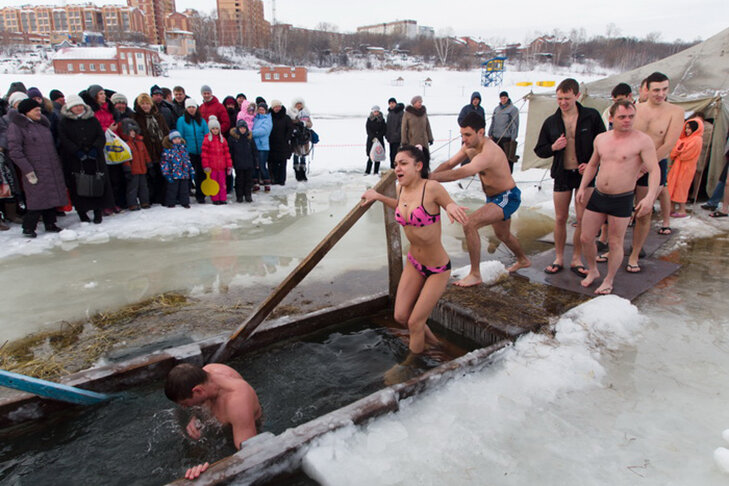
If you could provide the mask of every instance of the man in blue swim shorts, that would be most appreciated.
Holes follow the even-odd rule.
[[[485,136],[485,121],[474,113],[468,113],[460,123],[462,147],[452,158],[438,166],[430,175],[430,179],[445,182],[457,180],[478,174],[483,190],[487,197],[486,204],[469,215],[467,223],[463,225],[467,243],[471,268],[468,275],[454,284],[458,286],[465,287],[477,285],[482,282],[480,271],[480,258],[481,244],[478,229],[491,224],[497,237],[516,255],[516,262],[508,268],[509,273],[531,265],[518,240],[510,231],[511,217],[521,203],[520,192],[513,180],[505,154],[495,143]],[[469,159],[470,163],[460,166],[460,164]]]

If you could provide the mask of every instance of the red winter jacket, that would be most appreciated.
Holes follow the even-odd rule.
[[[220,134],[216,136],[210,133],[204,137],[201,156],[203,168],[209,168],[214,171],[224,171],[232,166],[232,162],[227,142]]]
[[[216,116],[221,125],[221,133],[228,133],[230,128],[230,120],[226,109],[214,95],[209,102],[204,102],[198,107],[201,115],[205,120],[206,122],[209,121],[209,117],[212,115]]]
[[[141,175],[147,173],[147,164],[151,163],[151,159],[144,143],[142,135],[136,135],[133,139],[123,134],[119,136],[126,142],[130,149],[133,157],[131,161],[124,162],[123,165],[131,167],[131,175]]]

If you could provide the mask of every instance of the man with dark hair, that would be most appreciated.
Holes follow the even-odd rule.
[[[633,209],[635,180],[644,166],[648,170],[650,189],[637,203],[635,210],[638,216],[650,215],[655,196],[658,192],[659,170],[652,140],[645,134],[633,128],[636,109],[631,101],[624,99],[616,102],[610,107],[610,120],[614,125],[614,129],[597,136],[594,143],[595,150],[585,170],[576,198],[580,204],[587,203],[583,216],[583,229],[581,241],[589,271],[580,284],[584,287],[590,287],[600,275],[597,266],[597,251],[594,239],[601,226],[607,220],[608,226],[610,255],[607,275],[595,291],[598,296],[612,293],[614,278],[623,260],[623,242]],[[586,197],[588,184],[597,174],[596,187],[587,202]]]
[[[190,97],[187,96],[183,87],[178,85],[173,88],[172,92],[173,96],[173,100],[171,102],[171,106],[174,113],[177,118],[184,116],[185,110],[185,101]]]
[[[672,233],[670,225],[670,197],[666,188],[668,156],[678,140],[683,126],[684,118],[684,110],[666,101],[670,82],[665,74],[658,72],[654,72],[646,78],[646,87],[648,94],[648,98],[646,102],[637,105],[637,113],[635,119],[635,129],[647,134],[653,141],[655,146],[661,175],[660,180],[661,189],[658,195],[661,209],[662,224],[659,230],[659,234],[668,235]],[[642,270],[638,264],[640,252],[647,238],[650,227],[651,213],[637,218],[633,234],[633,247],[628,262],[627,271],[631,273],[638,273]],[[648,191],[648,174],[637,180],[636,197],[641,200]]]
[[[263,414],[258,398],[254,390],[237,371],[226,365],[213,363],[200,367],[186,363],[175,366],[168,374],[165,385],[165,394],[169,399],[185,408],[196,406],[201,406],[214,416],[221,425],[231,424],[235,448],[240,449],[244,441],[256,435],[260,429]],[[187,434],[193,439],[198,440],[201,436],[201,421],[193,415],[186,428]],[[187,469],[185,478],[194,479],[207,469],[208,463]]]
[[[519,110],[514,106],[509,97],[508,92],[502,91],[500,94],[500,102],[494,109],[488,135],[504,152],[509,163],[510,170],[513,174],[513,166],[516,161],[515,150],[516,152],[516,140],[518,135],[519,121]]]
[[[626,99],[633,103],[632,88],[626,83],[621,82],[615,86],[611,92],[612,102],[614,103],[620,100]],[[609,122],[610,115],[609,110],[610,112],[611,105],[604,110],[602,116],[603,122],[608,130],[613,129],[610,120]]]
[[[641,81],[641,83],[639,89],[639,94],[637,102],[639,103],[643,103],[647,101],[648,96],[647,83],[647,78],[646,78]]]
[[[164,99],[164,90],[157,85],[153,85],[150,90],[150,95],[154,103],[170,129],[176,126],[177,117],[174,112],[171,104]]]
[[[478,229],[488,225],[492,226],[497,237],[515,254],[517,261],[508,268],[509,273],[531,265],[517,238],[510,231],[510,217],[520,205],[520,192],[511,176],[505,154],[495,143],[485,136],[485,121],[475,113],[469,113],[462,121],[460,130],[462,141],[462,147],[455,156],[440,165],[430,174],[429,178],[441,182],[453,181],[478,174],[486,196],[486,204],[469,215],[467,223],[463,225],[471,265],[469,274],[454,285],[465,287],[477,285],[482,282],[480,270],[480,255],[481,245]],[[455,168],[467,159],[471,159],[471,163]]]
[[[580,186],[583,172],[593,152],[593,143],[596,136],[606,130],[598,111],[592,108],[584,107],[577,101],[579,94],[579,84],[573,78],[567,78],[559,84],[556,91],[557,95],[558,110],[544,121],[534,153],[542,158],[554,157],[550,173],[554,180],[553,199],[555,210],[554,238],[555,242],[555,261],[544,269],[545,273],[556,274],[564,268],[564,256],[567,232],[566,227],[572,195]],[[570,268],[578,276],[585,276],[587,272],[582,264],[580,238],[582,213],[585,205],[575,202],[575,211],[578,219],[573,240],[573,251]],[[591,191],[594,183],[585,190]],[[589,193],[584,200],[589,200]]]
[[[398,103],[394,97],[391,97],[388,101],[388,111],[386,119],[386,130],[385,137],[389,143],[390,153],[390,164],[391,168],[395,168],[395,157],[400,146],[401,142],[401,126],[405,107],[403,103]]]

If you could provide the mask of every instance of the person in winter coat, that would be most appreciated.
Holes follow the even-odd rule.
[[[232,161],[228,145],[221,133],[221,125],[215,116],[211,116],[208,121],[210,131],[204,140],[202,148],[202,166],[204,171],[210,174],[211,179],[217,181],[220,188],[219,193],[210,197],[215,205],[227,204],[227,196],[226,175],[232,172]]]
[[[703,121],[699,118],[694,118],[685,122],[683,130],[676,145],[671,152],[670,157],[673,162],[667,177],[667,186],[672,203],[678,208],[670,216],[674,218],[683,218],[687,215],[685,206],[696,169],[698,160],[702,150],[703,142]]]
[[[115,114],[115,118],[120,122],[126,119],[134,118],[134,111],[131,110],[128,105],[128,100],[126,96],[120,93],[116,92],[110,98]],[[121,133],[119,124],[117,128],[117,133]]]
[[[147,176],[151,202],[158,204],[164,204],[164,194],[166,183],[161,173],[160,164],[164,138],[168,136],[170,130],[161,114],[159,113],[150,96],[145,93],[141,93],[136,99],[134,104],[135,120],[138,124],[141,130],[141,134],[152,162],[152,166],[148,170]]]
[[[236,118],[236,121],[240,120],[244,120],[249,128],[249,132],[252,128],[254,123],[254,119],[256,115],[256,104],[246,100],[242,100],[241,106]]]
[[[53,103],[52,101],[44,97],[39,89],[35,87],[28,88],[28,97],[33,99],[41,105],[41,110],[43,115],[46,116],[51,124],[51,131],[53,135],[56,146],[58,146],[58,135],[57,128],[59,119],[54,110]]]
[[[429,121],[427,115],[427,111],[423,103],[422,97],[418,95],[412,98],[411,103],[405,110],[403,117],[401,131],[401,145],[421,145],[425,158],[427,164],[430,160],[429,147],[433,142],[433,137]]]
[[[79,96],[71,95],[62,109],[62,118],[59,124],[60,151],[66,179],[70,192],[72,201],[81,221],[89,221],[87,211],[93,211],[95,225],[102,222],[103,209],[109,206],[109,202],[113,199],[109,185],[105,184],[105,189],[103,195],[96,197],[79,196],[74,174],[82,173],[89,174],[102,174],[107,177],[107,167],[104,155],[105,135],[100,123],[89,106]]]
[[[171,103],[164,99],[164,92],[162,88],[157,85],[153,85],[150,90],[150,96],[153,102],[164,119],[168,127],[171,129],[176,126],[177,117],[174,111],[174,109]]]
[[[507,157],[512,174],[513,172],[513,166],[516,161],[515,151],[516,151],[516,142],[519,126],[519,111],[512,103],[506,91],[500,92],[500,103],[494,109],[488,135],[504,152]]]
[[[163,143],[165,148],[162,154],[161,169],[163,174],[167,181],[166,196],[165,205],[170,208],[174,208],[176,203],[180,204],[185,208],[190,208],[190,180],[194,177],[195,172],[190,160],[189,154],[185,145],[185,141],[177,130],[170,132],[170,133]]]
[[[223,101],[223,105],[225,108],[227,113],[229,125],[229,129],[235,127],[237,119],[237,116],[239,112],[239,108],[236,100],[231,96],[226,96]],[[229,134],[229,130],[225,132],[226,138]]]
[[[473,112],[480,116],[485,122],[485,113],[483,108],[481,105],[482,99],[480,94],[478,91],[474,91],[471,96],[470,102],[462,108],[457,119],[459,126],[467,114]]]
[[[294,98],[288,112],[289,116],[292,120],[294,127],[294,132],[291,145],[293,152],[293,166],[297,181],[307,181],[306,170],[306,156],[310,151],[310,133],[306,132],[312,128],[313,124],[310,112],[305,105],[303,98]],[[306,143],[301,143],[306,139]]]
[[[389,144],[390,155],[390,167],[394,169],[395,165],[395,157],[398,149],[401,143],[401,129],[403,116],[405,107],[403,103],[398,103],[394,97],[388,100],[388,111],[386,119],[386,138]]]
[[[17,91],[12,93],[7,101],[6,113],[0,119],[0,152],[4,161],[0,167],[5,183],[9,184],[11,192],[10,197],[1,200],[3,214],[6,221],[17,224],[22,224],[23,220],[18,214],[18,202],[24,200],[22,176],[10,158],[7,135],[10,122],[10,112],[17,112],[17,108],[20,102],[28,98],[26,94],[22,91]]]
[[[365,174],[370,174],[373,166],[373,161],[370,156],[370,153],[375,140],[379,141],[384,151],[384,136],[386,135],[387,127],[379,106],[376,105],[372,107],[366,122],[366,127],[367,139],[366,144],[367,164]],[[380,161],[374,161],[374,175],[378,174],[379,172]]]
[[[50,122],[42,115],[40,105],[34,100],[28,98],[17,104],[17,110],[8,111],[9,122],[7,133],[8,152],[13,162],[19,169],[24,179],[27,212],[23,220],[23,235],[32,238],[37,236],[35,232],[38,221],[42,216],[46,232],[60,232],[61,230],[56,224],[56,207],[66,205],[67,198],[61,163],[57,154],[50,128]]]
[[[139,125],[132,118],[128,118],[121,121],[119,130],[121,139],[126,142],[130,149],[132,156],[132,160],[123,163],[123,168],[126,179],[126,192],[128,209],[132,211],[143,209],[148,209],[150,205],[149,192],[147,184],[147,166],[151,164],[151,159],[145,146]]]
[[[186,141],[190,159],[194,169],[195,198],[199,204],[205,203],[205,196],[200,188],[200,184],[205,180],[205,175],[202,166],[201,154],[202,152],[202,145],[205,137],[209,132],[208,124],[202,117],[199,111],[198,106],[195,100],[188,97],[185,101],[185,114],[177,120],[177,130]]]
[[[54,89],[49,92],[49,98],[51,101],[53,106],[53,110],[55,113],[59,121],[61,117],[60,111],[65,103],[65,96],[60,90]]]
[[[201,95],[203,99],[203,103],[199,108],[202,117],[209,122],[209,116],[215,116],[221,125],[222,133],[228,133],[230,128],[230,123],[226,108],[222,105],[218,99],[213,95],[210,87],[204,84],[201,88]]]
[[[257,107],[258,112],[255,117],[252,131],[252,135],[259,155],[259,161],[257,174],[254,178],[254,184],[253,191],[257,191],[259,181],[263,184],[266,192],[270,191],[270,186],[271,182],[268,164],[270,149],[270,135],[272,131],[272,117],[265,102],[260,102]]]
[[[232,128],[229,134],[228,142],[236,174],[235,183],[236,201],[241,203],[245,199],[246,202],[252,202],[252,191],[254,174],[259,162],[258,152],[250,130],[245,120],[241,119],[236,122],[236,127]]]
[[[286,179],[286,161],[290,158],[292,153],[290,144],[291,134],[293,130],[293,123],[281,101],[272,99],[270,112],[272,123],[272,129],[269,138],[270,147],[269,160],[269,166],[273,183],[280,185],[285,185]]]

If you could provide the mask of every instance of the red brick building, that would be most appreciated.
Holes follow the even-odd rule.
[[[128,46],[118,46],[114,47],[99,47],[63,48],[58,51],[53,60],[54,73],[59,74],[106,74],[150,76],[156,76],[160,74],[159,69],[160,58],[156,51],[142,47]]]
[[[262,82],[307,82],[307,69],[303,67],[273,66],[275,67],[262,67],[260,71]]]

